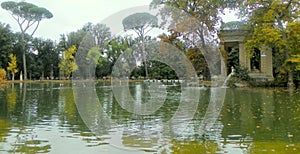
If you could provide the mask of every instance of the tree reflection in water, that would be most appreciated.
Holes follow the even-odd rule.
[[[94,99],[86,100],[85,108],[94,115],[94,120],[100,118],[103,113],[115,121],[115,127],[105,128],[95,136],[83,122],[74,102],[74,96],[70,83],[41,82],[24,84],[15,83],[14,86],[9,85],[0,91],[0,152],[25,153],[39,153],[92,152],[107,150],[112,153],[121,150],[107,145],[114,133],[122,128],[120,142],[124,148],[139,149],[138,153],[227,153],[272,153],[300,153],[300,94],[296,92],[292,96],[285,90],[256,88],[250,89],[227,89],[226,97],[220,116],[212,129],[206,130],[204,135],[198,135],[201,130],[200,125],[208,107],[210,92],[209,88],[203,88],[197,112],[188,127],[186,133],[178,136],[173,132],[165,132],[155,128],[172,117],[179,105],[180,97],[180,89],[175,86],[168,86],[167,98],[164,104],[154,113],[150,115],[135,115],[123,109],[115,100],[110,86],[106,83],[99,82],[96,86],[97,93],[102,111],[95,110],[97,106],[87,104]],[[142,101],[141,96],[148,96],[143,93],[139,93],[135,91],[143,87],[137,83],[131,83],[131,93]],[[100,121],[97,126],[102,126]]]

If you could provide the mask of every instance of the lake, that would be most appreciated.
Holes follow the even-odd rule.
[[[37,82],[30,83],[11,83],[6,87],[0,88],[0,153],[52,153],[57,154],[72,153],[173,153],[193,154],[210,153],[228,153],[232,154],[249,153],[300,153],[300,93],[296,92],[292,94],[283,89],[263,88],[227,88],[223,103],[215,108],[216,113],[213,126],[203,131],[203,126],[208,124],[203,122],[209,105],[214,88],[208,88],[202,87],[198,88],[199,94],[199,101],[196,108],[182,107],[180,103],[182,90],[178,84],[164,85],[164,93],[157,89],[151,89],[166,98],[158,97],[156,101],[162,102],[159,106],[155,106],[155,102],[152,102],[156,109],[154,113],[142,115],[129,112],[121,103],[126,103],[125,95],[120,103],[114,95],[110,82],[95,82],[95,94],[98,104],[94,103],[87,91],[82,91],[82,95],[75,96],[72,87],[77,83]],[[137,105],[142,105],[151,95],[147,83],[139,82],[130,82],[127,86]],[[177,110],[181,110],[185,113],[191,112],[193,116],[184,132],[176,132],[180,129],[166,123],[175,115]],[[80,99],[86,99],[86,104],[76,104],[76,97]],[[181,120],[189,119],[181,114]],[[83,108],[86,113],[80,112]]]

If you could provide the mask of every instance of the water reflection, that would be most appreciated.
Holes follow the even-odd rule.
[[[9,128],[11,127],[11,123],[8,122],[8,121],[1,119],[0,120],[1,131],[0,134],[0,142],[6,142],[7,141],[5,137],[6,136],[9,134],[10,129]]]
[[[226,98],[223,106],[220,110],[221,114],[216,120],[212,128],[203,130],[202,123],[209,105],[211,90],[206,88],[201,89],[199,102],[197,111],[193,119],[187,128],[186,132],[178,136],[175,129],[163,129],[163,123],[171,119],[180,105],[180,94],[181,90],[179,86],[166,86],[167,94],[165,102],[157,111],[150,115],[135,115],[125,110],[115,101],[110,85],[100,82],[96,84],[96,88],[99,104],[94,104],[92,95],[82,105],[93,118],[88,122],[94,123],[95,129],[103,128],[95,136],[82,120],[74,102],[74,97],[71,83],[62,83],[46,82],[42,83],[13,84],[8,86],[0,92],[0,153],[82,153],[132,153],[131,149],[139,149],[138,153],[256,153],[300,153],[300,93],[294,93],[292,97],[285,91],[273,89],[227,89]],[[149,96],[143,89],[142,83],[130,83],[129,87],[132,95],[142,103],[144,98]],[[108,145],[113,140],[125,149],[122,149]],[[107,116],[113,120],[114,124],[105,124]],[[103,110],[97,110],[100,106]],[[85,96],[89,94],[82,92]]]
[[[12,84],[12,87],[11,87],[6,90],[7,92],[6,96],[8,107],[8,112],[10,113],[14,111],[16,104],[17,100],[17,96],[16,87],[15,89],[14,84]]]
[[[279,92],[275,92],[274,90],[266,89],[256,89],[254,90],[229,90],[227,95],[235,97],[228,97],[225,108],[223,108],[222,119],[224,126],[222,134],[223,141],[225,147],[232,145],[232,142],[240,145],[235,146],[245,151],[245,149],[251,153],[261,152],[266,151],[280,153],[278,152],[288,153],[287,148],[291,145],[293,145],[294,150],[299,152],[299,138],[294,138],[294,135],[288,135],[291,134],[295,134],[299,135],[300,122],[293,120],[300,116],[299,101],[299,93],[295,98],[288,97],[287,93]]]

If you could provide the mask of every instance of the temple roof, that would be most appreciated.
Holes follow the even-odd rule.
[[[225,23],[224,23],[221,25],[220,30],[243,30],[247,29],[246,27],[246,23],[245,25],[242,21],[233,21]]]

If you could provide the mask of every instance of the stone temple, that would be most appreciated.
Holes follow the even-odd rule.
[[[268,47],[262,47],[259,49],[255,49],[253,53],[250,54],[250,52],[246,50],[245,44],[247,40],[251,34],[250,30],[242,22],[236,21],[232,21],[234,22],[229,22],[222,25],[218,33],[220,41],[220,50],[225,61],[221,64],[222,66],[221,74],[227,76],[231,71],[231,67],[233,64],[233,62],[238,63],[239,67],[246,68],[249,72],[249,76],[256,81],[270,81],[274,80],[273,74],[272,57],[272,49]]]

